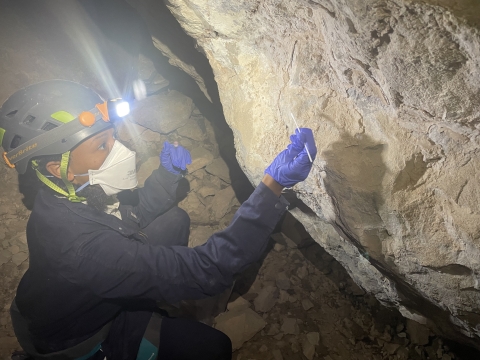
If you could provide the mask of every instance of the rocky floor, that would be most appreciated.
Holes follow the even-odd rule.
[[[230,335],[236,348],[234,360],[272,359],[375,360],[460,359],[442,341],[422,325],[402,317],[398,312],[381,306],[374,297],[364,293],[349,277],[343,268],[317,244],[308,241],[296,243],[280,232],[272,236],[271,248],[260,265],[252,269],[239,280],[235,290],[241,294],[235,294],[230,304],[228,313],[218,316],[216,326]]]

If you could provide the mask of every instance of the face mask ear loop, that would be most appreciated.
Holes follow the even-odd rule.
[[[62,154],[62,158],[60,168],[61,177],[68,191],[68,194],[67,199],[72,202],[81,202],[86,201],[86,198],[77,196],[74,187],[72,183],[68,180],[67,175],[69,161],[70,151],[69,151]]]

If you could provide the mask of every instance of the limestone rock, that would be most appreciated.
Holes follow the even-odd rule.
[[[216,188],[204,186],[205,187],[200,188],[197,192],[201,197],[206,198],[206,197],[216,195],[214,194],[218,191],[217,190]]]
[[[231,183],[230,175],[229,173],[229,169],[226,163],[223,159],[219,157],[205,168],[206,171],[211,174],[218,177],[227,183]]]
[[[192,229],[190,234],[188,246],[190,247],[194,247],[199,246],[204,244],[215,231],[216,230],[211,227],[207,226],[197,226]]]
[[[181,136],[189,138],[196,141],[204,141],[205,139],[205,134],[195,120],[191,120],[184,126],[177,129],[177,133]]]
[[[278,289],[274,286],[266,286],[260,291],[257,297],[254,301],[255,311],[260,312],[267,312],[271,310],[275,304],[279,294]]]
[[[226,213],[230,210],[232,203],[235,198],[235,194],[232,187],[230,186],[226,188],[217,192],[214,197],[212,205],[212,211],[214,218],[219,220],[224,217]]]
[[[250,302],[245,299],[241,296],[239,296],[233,301],[228,303],[227,308],[230,311],[238,310],[251,307],[250,306]]]
[[[233,351],[240,348],[244,343],[250,339],[257,333],[265,327],[266,323],[259,315],[249,308],[244,308],[237,311],[231,311],[220,315],[215,318],[215,328],[225,333],[231,339]]]
[[[283,360],[283,356],[281,351],[277,349],[273,351],[272,354],[274,358],[274,360]]]
[[[199,169],[200,169],[211,163],[214,159],[214,155],[206,149],[200,146],[201,147],[194,148],[191,152],[192,163],[189,165],[187,165],[187,170],[188,168],[189,173],[193,173]]]
[[[221,2],[170,0],[166,3],[185,30],[208,57],[214,71],[227,122],[233,130],[238,161],[253,184],[259,183],[265,168],[279,151],[285,148],[295,127],[290,114],[296,117],[300,125],[312,128],[317,142],[318,154],[309,178],[293,188],[298,196],[316,215],[293,210],[310,235],[343,265],[361,288],[375,295],[380,301],[393,305],[401,303],[412,308],[411,314],[431,315],[416,299],[423,296],[439,310],[431,320],[441,332],[480,349],[480,335],[476,329],[480,299],[476,274],[480,273],[480,244],[477,240],[480,229],[480,194],[478,190],[479,140],[477,121],[480,107],[479,82],[471,80],[480,76],[480,35],[475,2],[454,2],[445,0],[378,2],[372,0],[312,1],[299,6],[297,2],[265,1],[259,6],[255,1]],[[458,292],[467,281],[477,285]],[[472,315],[457,317],[461,313],[470,313],[474,308]]]
[[[125,119],[125,120],[119,123],[116,127],[117,134],[117,138],[122,142],[131,143],[135,142],[139,138],[141,138],[141,136],[146,129],[146,128],[142,126]]]
[[[281,330],[284,334],[288,334],[297,335],[300,333],[299,326],[298,327],[297,319],[293,318],[285,317],[282,325]]]
[[[306,311],[307,311],[314,307],[313,303],[308,299],[304,299],[301,301],[303,309]]]
[[[302,350],[304,355],[308,360],[312,360],[314,358],[315,352],[315,345],[317,344],[312,343],[309,338],[306,338],[302,343]],[[317,333],[316,333],[317,335],[319,334]]]
[[[429,340],[429,336],[430,330],[424,325],[420,324],[417,322],[413,320],[407,319],[407,332],[410,338],[410,341],[414,344],[420,345],[424,345],[428,344]]]
[[[206,208],[198,198],[195,192],[191,191],[184,200],[179,203],[179,207],[183,209],[189,214],[192,224],[203,225],[209,225],[211,222],[209,213]]]
[[[160,165],[160,161],[159,156],[154,156],[149,158],[143,163],[142,163],[137,173],[138,186],[143,187],[146,179],[151,175],[154,170],[158,169]]]
[[[158,133],[167,134],[185,125],[188,121],[193,110],[194,105],[191,99],[176,91],[172,91],[157,95],[153,95],[143,100],[140,105],[132,109],[132,117],[137,123]]]
[[[283,290],[287,290],[291,288],[291,283],[289,278],[286,274],[285,272],[281,272],[277,274],[276,279],[276,284],[279,289]]]
[[[28,254],[25,252],[20,252],[16,254],[11,257],[13,263],[18,266],[22,264],[24,261],[28,259]]]

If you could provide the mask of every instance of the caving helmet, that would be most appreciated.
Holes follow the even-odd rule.
[[[65,196],[71,201],[78,202],[86,199],[76,196],[73,185],[67,179],[67,173],[70,151],[86,139],[113,126],[109,116],[108,105],[96,92],[78,83],[62,80],[51,80],[30,85],[16,92],[7,99],[0,110],[0,144],[4,149],[3,158],[9,167],[14,168],[21,174],[25,173],[30,162],[40,180],[55,191]],[[40,172],[34,158],[41,156],[62,154],[60,170],[68,193],[52,182]]]

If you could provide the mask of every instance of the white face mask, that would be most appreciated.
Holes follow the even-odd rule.
[[[135,153],[116,140],[109,154],[102,165],[98,170],[88,170],[89,182],[88,182],[77,189],[77,192],[89,185],[99,184],[107,195],[113,195],[118,193],[123,190],[131,189],[136,187],[138,183],[136,173],[136,168]],[[88,174],[83,174],[78,176],[86,175]]]

